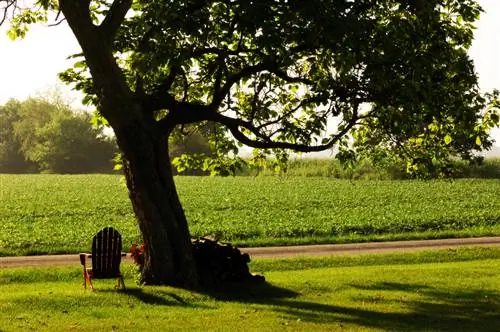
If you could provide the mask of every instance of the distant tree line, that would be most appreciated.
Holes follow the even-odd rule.
[[[405,180],[418,178],[414,173],[410,173],[406,171],[407,164],[403,161],[395,159],[389,159],[379,160],[367,159],[359,160],[354,164],[347,166],[337,159],[325,157],[326,158],[292,158],[284,165],[279,163],[279,161],[271,159],[261,160],[259,164],[253,163],[249,159],[247,164],[238,171],[235,175],[242,176],[265,176],[300,177],[321,177],[335,179],[362,180]],[[500,158],[486,158],[480,162],[471,163],[460,159],[454,159],[451,163],[446,173],[441,173],[437,175],[428,172],[428,178],[448,178],[446,179],[467,178],[500,179]]]
[[[87,112],[74,110],[64,102],[38,97],[20,101],[12,99],[5,104],[0,106],[0,173],[92,173],[111,172],[113,168],[113,158],[117,150],[114,138],[103,134],[103,127],[96,127],[91,124],[92,115]]]
[[[12,99],[0,107],[0,173],[111,173],[119,160],[116,156],[118,152],[114,136],[103,134],[104,126],[96,124],[91,113],[73,109],[57,95],[32,98],[23,101]],[[177,128],[169,140],[169,152],[170,158],[196,158],[202,160],[206,157],[213,156],[208,140],[208,125],[196,127]],[[183,168],[181,175],[209,175],[210,170],[188,166]],[[173,171],[177,174],[177,168],[173,166]]]

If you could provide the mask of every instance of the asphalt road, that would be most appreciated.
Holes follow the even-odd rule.
[[[338,244],[295,246],[273,247],[247,248],[239,248],[243,253],[247,253],[253,258],[281,258],[299,256],[317,256],[371,254],[397,252],[411,252],[434,249],[441,249],[461,247],[482,246],[496,246],[500,247],[500,237],[482,237],[480,238],[442,239],[436,240],[401,241],[364,243],[354,244]],[[34,256],[10,257],[0,257],[0,268],[51,266],[80,265],[78,254],[70,255],[56,255]],[[126,260],[131,260],[128,254]]]

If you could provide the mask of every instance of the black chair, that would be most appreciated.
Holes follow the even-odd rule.
[[[84,287],[87,288],[88,283],[93,291],[94,288],[92,283],[92,279],[102,279],[117,278],[117,289],[125,289],[124,281],[120,269],[121,257],[126,255],[126,253],[122,253],[122,238],[120,233],[111,227],[106,227],[98,232],[93,238],[92,247],[92,254],[84,253],[80,253],[80,260],[83,267]],[[92,263],[92,267],[87,267],[87,259],[91,259]]]

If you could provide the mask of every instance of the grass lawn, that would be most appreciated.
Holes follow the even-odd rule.
[[[0,269],[0,331],[49,330],[53,331],[70,330],[135,331],[139,330],[162,331],[166,330],[269,331],[395,330],[400,331],[498,331],[500,324],[500,248],[481,248],[477,249],[460,249],[401,254],[277,260],[257,260],[250,265],[253,271],[262,271],[269,283],[257,286],[230,287],[224,290],[208,292],[193,292],[167,287],[136,287],[133,282],[131,266],[123,266],[122,270],[127,273],[126,284],[129,289],[125,292],[115,292],[113,288],[114,281],[95,280],[96,292],[84,291],[81,286],[81,277],[79,268],[27,269]]]

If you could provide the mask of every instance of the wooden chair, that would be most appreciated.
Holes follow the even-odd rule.
[[[80,261],[83,266],[84,288],[86,289],[88,283],[93,291],[94,289],[91,279],[102,279],[117,278],[117,289],[125,289],[124,281],[120,269],[121,257],[127,255],[121,252],[122,248],[122,241],[121,234],[112,227],[106,227],[98,232],[93,238],[92,247],[92,254],[84,253],[80,253]],[[87,259],[92,259],[92,267],[87,267]]]

